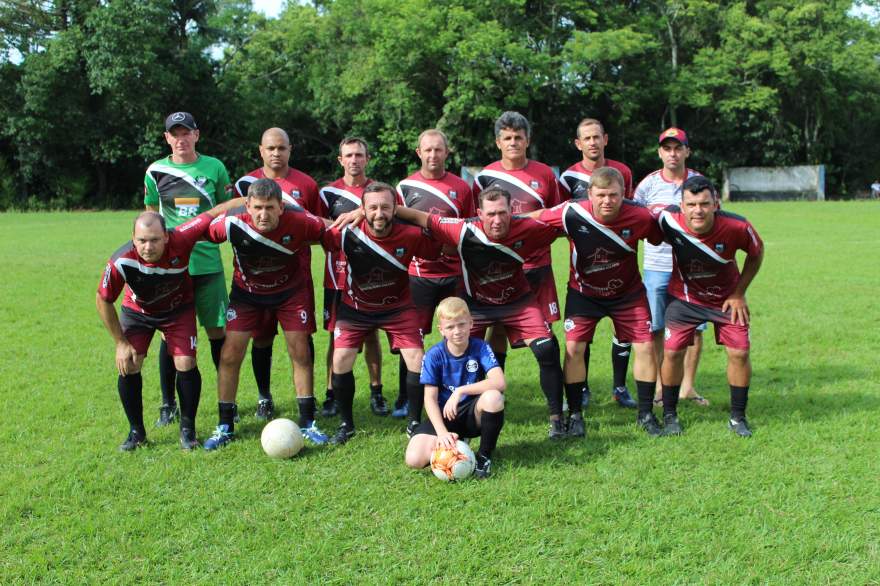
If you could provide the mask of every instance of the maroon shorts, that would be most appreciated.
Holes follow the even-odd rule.
[[[607,299],[588,297],[569,287],[566,300],[564,328],[567,341],[591,343],[596,326],[603,317],[610,317],[614,325],[615,337],[621,342],[631,342],[640,343],[652,341],[650,310],[644,288],[635,293],[614,299]]]
[[[120,323],[125,337],[139,355],[146,355],[156,329],[164,334],[169,353],[173,356],[196,356],[197,339],[196,334],[196,319],[194,306],[190,304],[160,316],[150,316],[136,312],[126,307],[122,307],[120,318]]]
[[[463,282],[460,276],[433,278],[421,277],[410,275],[409,280],[411,296],[416,309],[421,317],[419,323],[423,335],[429,334],[432,326],[433,315],[437,306],[443,299],[453,296],[463,297],[464,293]]]
[[[418,313],[412,306],[387,312],[377,313],[363,313],[341,302],[337,305],[334,333],[334,348],[360,348],[366,336],[375,330],[380,329],[386,332],[392,350],[419,348],[423,348],[423,339],[418,326]]]
[[[717,309],[698,305],[686,302],[677,298],[671,298],[666,308],[665,319],[666,323],[664,349],[669,350],[682,350],[693,343],[695,330],[704,322],[712,322],[714,326],[716,344],[735,349],[749,350],[750,346],[749,326],[740,324],[732,324],[728,315]]]
[[[530,285],[530,289],[535,296],[538,306],[546,322],[551,323],[560,320],[560,315],[558,299],[552,267],[548,265],[549,266],[539,267],[525,271],[525,275]]]
[[[256,295],[245,292],[233,287],[230,296],[230,303],[227,313],[227,331],[250,332],[253,338],[262,340],[273,337],[279,323],[283,331],[305,332],[309,334],[316,332],[314,313],[314,295],[311,289],[306,287],[279,295]]]
[[[253,332],[253,340],[271,342],[278,332],[278,318],[274,320],[263,320],[262,327],[257,331]],[[310,281],[307,287],[303,291],[308,293],[310,299],[308,303],[308,314],[314,317],[314,288]],[[284,299],[274,301],[280,304]],[[303,331],[295,328],[290,331]],[[314,333],[314,328],[308,333]]]
[[[341,300],[341,290],[324,287],[323,312],[323,329],[330,332],[334,332],[337,308]]]
[[[500,324],[504,326],[511,347],[523,347],[526,339],[535,339],[551,336],[552,332],[537,304],[534,295],[530,293],[523,297],[502,305],[493,305],[479,304],[470,298],[466,299],[474,322],[470,333],[471,337],[483,338],[488,327],[494,324]]]

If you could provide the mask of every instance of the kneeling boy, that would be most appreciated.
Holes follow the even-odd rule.
[[[421,375],[425,396],[425,410],[429,418],[417,427],[406,450],[405,461],[408,467],[423,468],[429,464],[432,452],[437,446],[453,447],[458,439],[480,437],[480,447],[476,454],[475,476],[482,478],[490,476],[491,456],[504,422],[504,392],[506,384],[503,372],[488,344],[481,339],[469,337],[472,321],[466,302],[456,297],[449,297],[440,302],[436,311],[438,329],[445,339],[435,345],[425,354]]]

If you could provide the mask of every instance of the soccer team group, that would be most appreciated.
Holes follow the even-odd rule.
[[[685,165],[690,152],[686,132],[672,127],[659,135],[658,154],[663,166],[634,187],[629,167],[604,157],[608,136],[599,120],[585,119],[577,125],[574,142],[583,157],[557,178],[549,166],[526,157],[532,129],[521,113],[505,112],[495,122],[495,138],[501,157],[475,175],[473,186],[445,168],[450,146],[443,131],[424,130],[415,149],[422,167],[395,187],[366,177],[370,149],[363,139],[349,136],[339,143],[340,179],[320,189],[311,177],[291,167],[289,135],[277,127],[265,130],[258,148],[264,164],[232,184],[221,161],[197,152],[199,129],[191,113],[177,112],[167,116],[165,137],[172,154],[150,165],[145,176],[145,207],[134,222],[132,238],[110,257],[98,286],[97,309],[116,346],[119,395],[131,430],[119,449],[129,452],[145,444],[141,369],[155,331],[162,332],[159,359],[162,405],[157,426],[179,419],[181,448],[199,448],[194,425],[203,383],[196,362],[196,316],[206,331],[218,377],[219,424],[202,447],[214,451],[234,440],[240,370],[248,349],[260,397],[255,417],[266,420],[275,416],[270,381],[273,341],[280,327],[290,356],[302,435],[313,444],[344,444],[355,435],[353,365],[362,349],[370,379],[370,407],[375,415],[405,417],[410,441],[405,455],[407,466],[425,467],[435,446],[453,446],[458,438],[480,438],[475,475],[489,476],[492,454],[504,423],[505,359],[509,348],[529,347],[537,364],[538,380],[549,410],[549,439],[585,436],[583,412],[592,398],[587,381],[590,345],[598,321],[608,316],[613,324],[614,398],[620,406],[636,409],[636,423],[651,436],[681,434],[677,410],[679,397],[705,403],[692,387],[703,329],[712,322],[717,343],[726,346],[730,395],[729,429],[743,437],[752,435],[745,416],[751,374],[748,306],[744,294],[761,266],[764,245],[753,227],[742,217],[720,210],[718,192],[711,182]],[[323,328],[329,332],[327,396],[320,411],[322,417],[341,417],[335,436],[324,435],[316,423],[313,335],[316,329],[310,246],[319,243],[325,251]],[[563,354],[551,325],[561,319],[549,248],[556,237],[570,240],[570,271],[563,324],[565,345]],[[382,394],[378,329],[386,333],[391,351],[400,354],[399,394],[391,409]],[[227,240],[233,248],[233,283],[228,296],[218,245]],[[430,331],[434,315],[443,340],[424,353],[423,334]],[[631,351],[637,396],[634,401],[625,385]],[[638,240],[645,240],[644,279],[637,262]],[[734,257],[738,249],[746,252],[741,272]],[[662,422],[653,413],[654,403],[662,404]],[[124,293],[120,313],[114,303]]]

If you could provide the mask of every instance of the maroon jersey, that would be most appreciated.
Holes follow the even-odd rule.
[[[321,210],[320,216],[334,221],[341,214],[350,212],[361,206],[363,191],[373,181],[369,179],[363,186],[348,186],[344,183],[345,179],[341,178],[323,188],[319,191]],[[346,271],[346,262],[344,254],[340,251],[328,251],[326,255],[324,282],[324,288],[343,290]]]
[[[605,224],[596,219],[592,212],[592,203],[588,200],[578,200],[564,203],[540,214],[540,220],[565,232],[569,236],[571,254],[569,287],[588,297],[615,298],[627,295],[643,287],[637,260],[638,240],[643,238],[655,244],[662,242],[663,236],[654,217],[646,207],[627,200],[623,200],[619,215],[611,223]]]
[[[257,230],[250,215],[244,207],[233,209],[215,219],[208,230],[208,239],[218,243],[227,240],[231,243],[234,255],[234,263],[233,286],[250,294],[263,295],[285,293],[311,282],[310,273],[304,271],[299,257],[310,243],[320,241],[325,229],[322,220],[297,206],[285,205],[277,227],[270,232],[262,233]]]
[[[343,251],[346,259],[346,271],[342,291],[342,302],[359,311],[368,312],[385,312],[403,308],[411,305],[409,286],[408,266],[414,256],[425,258],[437,258],[440,253],[440,245],[426,236],[422,229],[411,225],[395,223],[389,235],[383,238],[375,237],[364,221],[363,228],[347,226],[341,230],[335,229],[326,232],[322,242],[327,251]]]
[[[98,292],[103,300],[113,304],[124,288],[125,296],[122,305],[141,314],[154,315],[167,313],[193,301],[193,286],[188,270],[188,265],[193,247],[209,227],[213,217],[207,214],[202,214],[168,232],[169,238],[162,256],[156,263],[148,263],[139,256],[132,240],[119,248],[110,258],[99,283]]]
[[[298,206],[317,216],[322,216],[317,184],[311,176],[290,167],[285,177],[272,179],[281,187],[283,202]],[[250,185],[256,180],[266,178],[263,168],[261,167],[238,179],[234,186],[238,196],[242,197],[247,196]],[[311,282],[311,251],[309,247],[304,247],[299,256],[302,267],[303,274],[307,274]]]
[[[516,170],[505,170],[499,160],[487,166],[475,176],[474,190],[474,201],[478,203],[478,196],[481,191],[493,185],[503,188],[511,194],[511,213],[515,215],[527,213],[544,208],[554,207],[562,201],[559,184],[551,168],[540,162],[529,160],[524,168]],[[550,247],[548,245],[541,249],[536,249],[526,257],[525,269],[529,270],[538,267],[549,266],[551,262]]]
[[[425,179],[419,171],[397,184],[397,190],[405,206],[442,217],[467,218],[474,216],[475,214],[470,186],[458,176],[448,172],[440,179]],[[460,264],[457,257],[443,254],[436,260],[428,260],[414,257],[409,267],[409,275],[426,278],[437,278],[454,277],[461,274]]]
[[[587,197],[593,171],[585,168],[582,161],[578,161],[561,174],[559,183],[568,194],[570,199],[583,199]],[[606,159],[604,166],[610,167],[618,170],[621,174],[624,180],[624,197],[627,199],[633,199],[633,194],[632,173],[629,167],[623,163],[614,160]]]
[[[673,268],[668,290],[670,295],[687,302],[719,309],[736,288],[740,274],[735,258],[736,250],[743,250],[750,256],[756,256],[762,253],[763,243],[751,224],[743,217],[725,211],[716,211],[713,226],[709,233],[702,235],[696,234],[687,229],[683,215],[678,206],[669,206],[660,214],[659,221],[665,240],[671,245],[673,254]]]
[[[457,247],[467,294],[479,303],[490,305],[502,305],[528,295],[531,289],[524,273],[525,259],[537,251],[548,247],[558,234],[556,229],[542,222],[524,217],[512,217],[508,235],[502,241],[493,241],[485,233],[481,222],[473,220],[468,221],[431,215],[429,219],[429,227],[434,237],[442,243]]]
[[[284,202],[296,205],[317,216],[323,215],[317,185],[312,177],[296,169],[289,168],[287,176],[273,179],[281,188]],[[256,180],[266,178],[263,168],[261,167],[238,179],[234,185],[238,196],[245,197],[251,184]]]

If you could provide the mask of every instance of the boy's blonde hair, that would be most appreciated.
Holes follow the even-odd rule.
[[[462,316],[470,317],[469,309],[465,301],[458,297],[447,297],[438,304],[435,315],[438,321],[442,319],[455,319]]]

